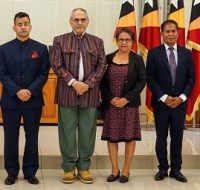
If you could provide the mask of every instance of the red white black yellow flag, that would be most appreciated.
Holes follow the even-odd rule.
[[[135,52],[137,52],[137,42],[136,25],[135,16],[134,1],[132,0],[123,0],[120,14],[116,29],[114,35],[114,40],[112,41],[116,42],[116,34],[119,29],[123,27],[127,27],[131,29],[134,33],[135,34],[134,37],[135,43],[133,43],[132,50]]]
[[[141,53],[142,52],[146,57],[147,55],[148,50],[156,46],[160,45],[161,41],[160,36],[160,29],[159,16],[157,0],[146,0],[144,6],[143,16],[141,26],[138,43],[138,47]]]
[[[200,0],[193,0],[189,27],[188,32],[187,40],[187,44],[192,48],[192,54],[195,68],[196,74],[196,78],[195,85],[191,94],[189,98],[187,103],[186,120],[190,120],[194,117],[195,113],[199,108],[198,108],[200,101]]]
[[[157,0],[145,0],[143,15],[140,33],[138,43],[138,48],[143,55],[147,56],[148,50],[161,44],[160,31],[159,15],[158,8]],[[148,124],[152,122],[154,120],[153,111],[152,107],[150,106],[151,96],[152,96],[151,92],[147,86],[146,87],[146,101],[145,110],[148,116]]]
[[[183,0],[171,0],[170,3],[170,11],[168,17],[168,19],[176,21],[178,25],[179,29],[179,36],[177,42],[180,45],[184,47],[185,47],[185,28],[184,11],[184,4]]]

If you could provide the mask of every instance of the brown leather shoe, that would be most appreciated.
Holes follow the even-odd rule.
[[[65,183],[69,184],[74,182],[76,177],[75,172],[75,170],[70,171],[72,172],[66,172],[63,177],[62,180],[63,183]]]
[[[93,178],[89,171],[78,171],[78,173],[77,178],[81,180],[83,183],[90,184],[94,182]]]

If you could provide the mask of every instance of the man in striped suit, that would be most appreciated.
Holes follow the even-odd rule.
[[[59,105],[58,121],[59,137],[60,148],[63,160],[62,167],[64,171],[63,182],[66,183],[73,183],[76,177],[75,172],[75,166],[79,172],[77,176],[83,183],[93,183],[93,178],[89,171],[89,167],[91,162],[90,158],[93,154],[95,142],[96,132],[97,106],[99,105],[99,83],[104,73],[106,66],[106,60],[103,42],[103,40],[87,33],[85,31],[89,23],[89,19],[86,10],[81,8],[77,8],[72,11],[69,22],[73,30],[72,32],[61,35],[54,38],[52,56],[52,67],[58,78],[55,101],[55,103]],[[78,137],[76,141],[76,133]]]

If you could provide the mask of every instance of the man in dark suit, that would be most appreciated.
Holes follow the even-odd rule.
[[[70,24],[73,30],[72,32],[61,35],[54,38],[52,56],[52,67],[58,78],[55,101],[59,105],[58,120],[59,138],[60,148],[63,159],[62,167],[65,173],[62,180],[65,183],[73,183],[75,179],[75,166],[78,170],[78,178],[84,183],[93,183],[93,178],[89,171],[89,167],[91,162],[90,157],[92,156],[94,149],[96,134],[97,107],[99,104],[99,89],[100,81],[104,73],[106,66],[106,58],[104,50],[103,40],[85,32],[89,23],[89,19],[86,10],[81,8],[77,8],[72,11],[70,19]],[[76,129],[78,133],[78,137],[76,142]]]
[[[29,38],[29,34],[31,30],[30,18],[27,13],[20,12],[15,15],[13,29],[16,34],[16,38],[13,40],[4,44],[0,48],[0,80],[3,86],[3,89],[1,99],[1,105],[3,121],[4,134],[4,163],[8,176],[5,180],[6,185],[13,185],[18,177],[20,167],[19,164],[18,152],[19,148],[18,144],[19,138],[19,132],[21,117],[23,117],[23,123],[26,139],[23,160],[23,164],[22,168],[25,179],[32,184],[38,184],[39,182],[35,175],[39,166],[38,155],[38,135],[40,120],[44,103],[42,92],[42,89],[47,80],[49,69],[50,67],[47,46]]]
[[[182,163],[182,144],[183,134],[187,100],[193,88],[195,81],[195,74],[191,51],[185,48],[180,46],[176,43],[178,36],[178,26],[176,22],[172,20],[167,20],[161,24],[161,33],[164,43],[161,45],[152,49],[148,52],[146,68],[147,74],[147,83],[152,93],[151,105],[154,110],[154,114],[157,138],[156,141],[156,153],[159,164],[158,166],[159,170],[155,177],[156,181],[162,180],[168,176],[168,169],[171,168],[169,176],[172,177],[181,182],[187,182],[186,177],[180,172]],[[171,139],[170,144],[170,165],[168,164],[167,155],[167,147],[168,127],[170,130],[170,135]]]

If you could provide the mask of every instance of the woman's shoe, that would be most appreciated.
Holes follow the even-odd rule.
[[[115,177],[112,173],[109,177],[108,175],[107,182],[113,182],[117,180],[120,176],[120,169],[118,173]]]
[[[129,174],[131,173],[129,173],[127,178],[125,175],[121,175],[119,180],[121,184],[122,183],[125,183],[129,181]]]

